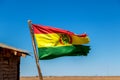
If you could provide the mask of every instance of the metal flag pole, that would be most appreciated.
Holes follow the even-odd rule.
[[[36,60],[36,64],[38,71],[39,76],[39,80],[43,80],[43,79],[40,67],[39,60],[37,54],[36,44],[35,43],[34,36],[32,28],[32,21],[30,20],[28,20],[28,25],[29,27],[32,40],[32,44],[34,52],[35,60]]]

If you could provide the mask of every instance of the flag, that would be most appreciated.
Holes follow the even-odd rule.
[[[46,59],[51,59],[63,56],[87,56],[88,52],[89,54],[90,47],[85,45],[82,44],[86,44],[89,43],[89,39],[87,35],[88,34],[83,34],[79,35],[75,34],[72,32],[66,30],[58,29],[60,28],[55,28],[53,27],[40,25],[32,24],[32,27],[36,42],[38,49],[38,53],[39,59],[43,60]]]

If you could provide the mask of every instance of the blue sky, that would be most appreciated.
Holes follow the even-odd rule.
[[[120,44],[120,1],[118,0],[0,0],[0,43],[2,43],[18,48],[25,50],[27,50],[30,52],[31,56],[27,56],[26,58],[21,58],[20,72],[21,76],[34,76],[38,75],[34,57],[33,52],[31,41],[31,38],[28,26],[27,21],[29,18],[35,24],[39,24],[51,26],[69,30],[78,34],[85,32],[89,35],[91,42],[87,45],[91,45],[91,50],[88,56],[86,57],[79,56],[75,57],[62,57],[50,60],[40,61],[41,71],[42,69],[42,74],[45,76],[115,76],[119,75],[120,76]]]

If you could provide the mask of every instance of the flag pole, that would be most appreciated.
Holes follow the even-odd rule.
[[[32,28],[32,21],[30,20],[28,20],[28,25],[29,27],[32,40],[32,44],[34,52],[35,60],[36,60],[36,64],[38,71],[39,76],[39,80],[43,80],[43,79],[40,67],[39,60],[37,54],[36,44],[35,43],[34,36]]]

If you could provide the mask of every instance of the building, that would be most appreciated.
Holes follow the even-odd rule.
[[[20,80],[20,58],[21,56],[26,57],[24,56],[29,55],[27,51],[25,51],[12,47],[5,45],[0,43],[0,80]]]

